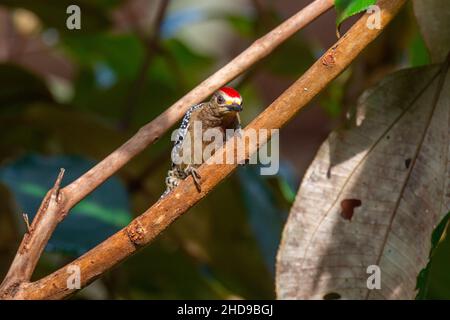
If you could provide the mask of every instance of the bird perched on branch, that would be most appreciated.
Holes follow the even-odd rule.
[[[201,187],[200,182],[201,178],[196,169],[207,159],[203,159],[203,152],[206,146],[211,143],[204,140],[204,133],[209,129],[216,129],[222,133],[223,141],[227,138],[226,129],[233,129],[239,132],[241,127],[239,114],[242,110],[242,97],[236,90],[230,87],[224,87],[215,92],[208,102],[202,103],[191,107],[184,116],[180,127],[177,132],[172,152],[172,164],[166,178],[166,190],[161,197],[166,195],[179,184],[179,182],[191,175],[198,190],[201,191]],[[200,146],[200,150],[196,150],[196,146]]]

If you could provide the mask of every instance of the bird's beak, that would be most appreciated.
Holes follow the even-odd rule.
[[[234,104],[232,104],[228,106],[227,107],[229,111],[233,111],[240,112],[242,111],[242,104],[232,103]]]

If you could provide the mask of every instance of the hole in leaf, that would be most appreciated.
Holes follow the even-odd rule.
[[[325,294],[323,297],[324,300],[336,300],[341,299],[341,295],[337,293],[333,292],[332,292]]]
[[[346,199],[341,201],[341,210],[342,208],[341,214],[342,218],[346,219],[347,220],[351,220],[353,216],[354,212],[354,209],[361,206],[362,204],[361,200],[357,199]]]
[[[412,161],[411,158],[409,158],[405,160],[405,165],[406,169],[409,169],[411,162]]]

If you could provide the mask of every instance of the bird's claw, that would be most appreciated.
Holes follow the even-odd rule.
[[[195,185],[199,193],[200,191],[201,193],[201,181],[200,183],[201,178],[200,174],[198,172],[195,168],[190,168],[189,173],[192,177]]]
[[[235,130],[235,133],[236,137],[240,138],[241,140],[242,138],[242,129],[243,128],[239,127]]]

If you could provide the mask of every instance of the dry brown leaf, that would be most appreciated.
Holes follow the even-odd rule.
[[[444,77],[449,72],[447,65],[404,70],[390,76],[361,97],[355,126],[351,129],[332,133],[320,149],[303,180],[284,231],[277,259],[277,294],[279,299],[323,299],[332,298],[355,299],[409,299],[415,296],[416,275],[426,264],[430,246],[430,236],[435,226],[449,209],[449,170],[450,76]],[[381,290],[368,290],[367,285],[367,268],[372,264],[381,268]]]
[[[415,15],[417,19],[419,26],[431,55],[433,62],[443,62],[450,51],[450,19],[449,0],[414,0],[413,2]]]

